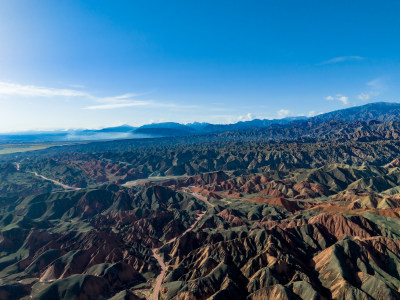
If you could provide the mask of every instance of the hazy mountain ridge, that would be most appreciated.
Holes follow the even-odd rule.
[[[158,137],[181,136],[199,135],[217,133],[229,131],[236,131],[267,128],[273,126],[280,128],[300,126],[307,127],[308,122],[318,124],[327,123],[335,120],[349,122],[376,120],[382,122],[392,122],[400,119],[400,103],[395,103],[379,102],[335,111],[323,114],[310,118],[300,116],[273,120],[265,119],[256,119],[249,121],[243,121],[232,124],[188,123],[190,124],[183,124],[171,122],[149,124],[138,127],[133,127],[129,125],[125,125],[94,130],[71,130],[67,131],[14,133],[0,135],[0,142],[33,142],[66,141],[102,140],[113,139],[146,138]]]

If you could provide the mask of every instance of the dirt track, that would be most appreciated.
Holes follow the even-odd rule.
[[[152,300],[158,300],[159,293],[161,286],[163,278],[164,278],[167,267],[158,252],[160,248],[153,248],[152,250],[153,256],[158,262],[161,267],[161,272],[158,277],[157,276],[156,282],[152,296]],[[198,218],[196,220],[187,230],[177,237],[175,237],[165,243],[164,245],[169,244],[175,241],[176,239],[181,237],[193,229],[205,214],[205,212],[201,212],[203,213],[198,214]],[[214,205],[208,201],[208,199],[200,194],[192,193],[193,196],[206,203],[209,207],[214,207]]]
[[[167,268],[162,258],[158,253],[158,252],[160,248],[153,248],[152,250],[153,256],[158,262],[162,269],[160,274],[157,278],[152,297],[153,300],[157,300],[162,282],[163,279]],[[196,220],[187,230],[177,237],[175,237],[171,239],[164,244],[165,245],[169,244],[175,241],[176,239],[181,237],[194,228],[201,219],[204,216],[205,212],[203,212],[199,214]]]
[[[50,181],[56,185],[63,187],[66,190],[80,190],[80,188],[78,188],[66,185],[58,181],[51,179],[39,174],[36,172],[32,172],[34,175],[48,181]]]

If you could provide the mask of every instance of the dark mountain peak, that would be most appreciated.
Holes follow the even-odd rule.
[[[377,102],[373,103],[369,103],[361,106],[357,106],[349,108],[339,110],[319,115],[310,119],[313,121],[325,122],[333,120],[338,120],[350,122],[357,121],[363,121],[374,120],[384,122],[389,122],[394,121],[400,119],[400,103],[382,102]]]
[[[196,132],[196,130],[188,126],[179,123],[171,122],[165,122],[163,123],[156,123],[145,125],[142,126],[135,130],[135,133],[151,135],[156,136],[183,136],[190,135]]]

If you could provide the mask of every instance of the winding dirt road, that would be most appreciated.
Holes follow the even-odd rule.
[[[207,198],[204,196],[198,193],[191,193],[191,195],[192,195],[200,200],[204,202],[209,206],[211,207],[215,207],[215,205],[209,202]]]
[[[153,256],[158,262],[161,268],[161,272],[158,277],[157,276],[156,282],[152,296],[152,299],[154,300],[158,300],[158,297],[159,293],[163,278],[164,278],[166,270],[166,266],[163,261],[163,260],[157,252],[158,252],[160,248],[156,248],[152,249]]]
[[[152,297],[153,300],[158,300],[158,297],[163,278],[164,278],[167,267],[164,262],[162,258],[158,253],[160,248],[153,248],[152,250],[153,256],[158,262],[161,267],[161,272],[157,278]],[[164,244],[163,246],[171,243],[175,241],[176,239],[181,237],[194,228],[201,219],[204,216],[205,212],[201,212],[198,216],[195,222],[184,232],[180,235],[171,239]]]
[[[158,262],[161,268],[161,272],[158,277],[157,276],[156,282],[152,296],[152,300],[158,300],[159,293],[163,279],[165,275],[167,268],[162,258],[159,254],[159,249],[161,248],[153,248],[152,250],[153,256]],[[201,212],[198,216],[195,222],[184,232],[180,235],[171,239],[164,244],[165,245],[169,244],[173,242],[187,233],[193,230],[194,228],[201,219],[205,214],[205,212]],[[216,207],[211,203],[209,202],[207,198],[199,194],[193,193],[191,194],[203,202],[205,202],[208,206],[212,207]]]
[[[56,180],[48,178],[40,174],[39,175],[36,171],[34,172],[29,172],[40,178],[51,182],[55,184],[56,185],[63,187],[66,190],[79,190],[82,188],[79,188],[67,185],[60,182]],[[16,169],[17,171],[21,171],[21,167],[20,163],[17,163],[16,161],[15,166],[16,164]]]
[[[79,188],[71,186],[66,185],[58,181],[51,179],[39,174],[36,172],[30,172],[32,173],[36,176],[45,180],[50,181],[56,185],[63,187],[66,190],[79,190],[82,188]]]

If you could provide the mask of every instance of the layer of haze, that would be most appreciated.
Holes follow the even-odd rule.
[[[0,132],[41,129],[80,128],[95,128],[124,124],[137,125],[162,121],[228,123],[255,118],[278,118],[297,115],[311,115],[370,102],[400,100],[400,58],[400,1],[393,1],[129,1],[61,1],[1,0],[0,6]]]

